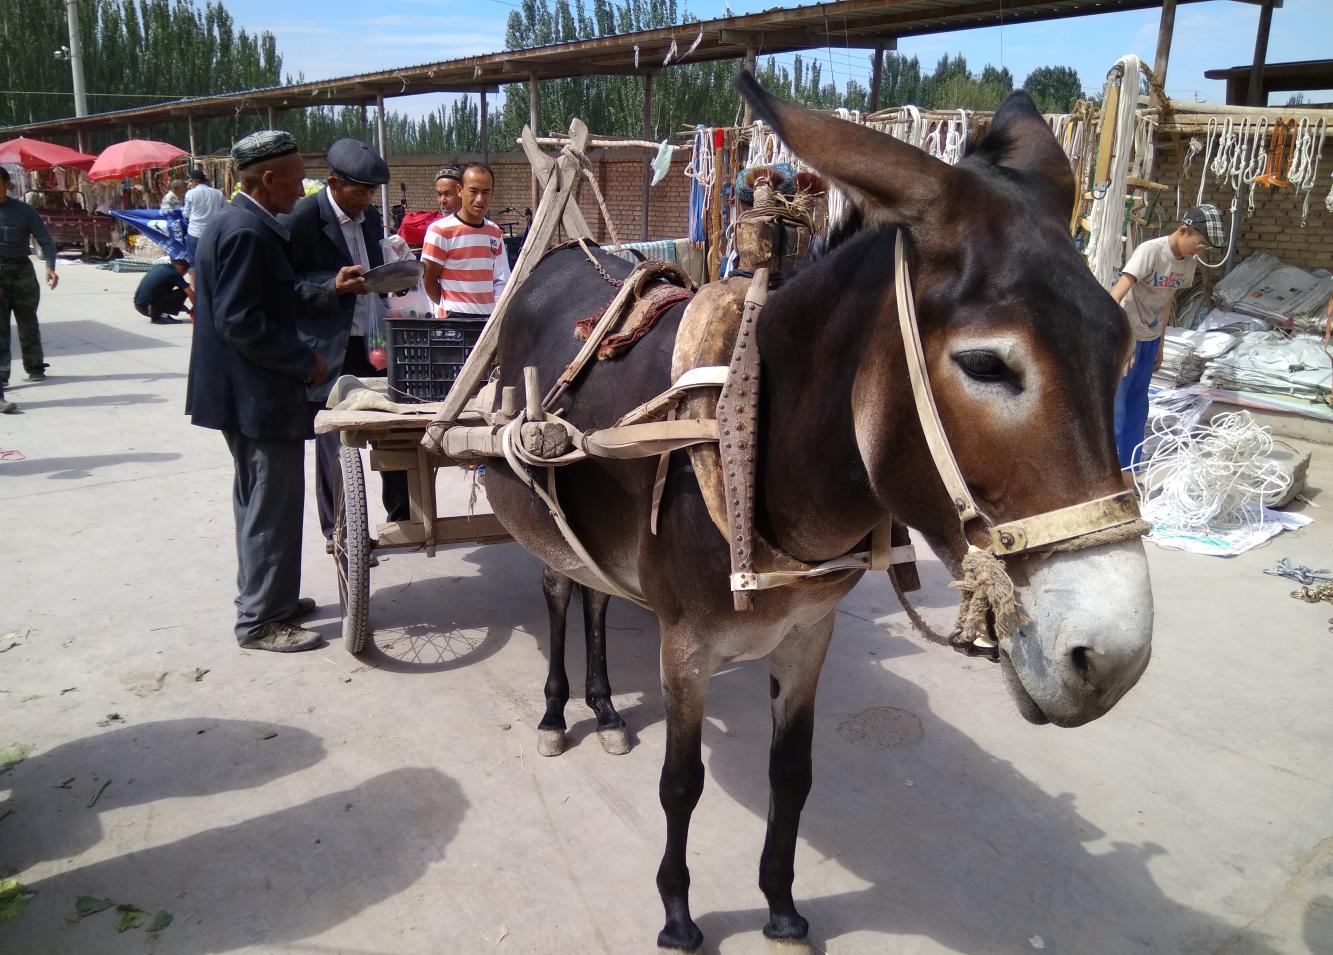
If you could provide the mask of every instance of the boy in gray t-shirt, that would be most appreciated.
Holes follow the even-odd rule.
[[[1118,387],[1114,405],[1117,452],[1121,469],[1130,469],[1136,464],[1134,452],[1143,440],[1148,414],[1148,388],[1153,373],[1161,367],[1162,344],[1172,300],[1178,291],[1192,286],[1197,262],[1196,255],[1208,245],[1219,249],[1224,243],[1221,213],[1214,205],[1201,205],[1188,210],[1177,229],[1165,236],[1142,243],[1134,251],[1109,294],[1124,307],[1136,345],[1130,364]]]

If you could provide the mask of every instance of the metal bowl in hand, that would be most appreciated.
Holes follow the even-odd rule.
[[[368,291],[379,294],[387,294],[405,291],[417,284],[423,273],[423,265],[417,260],[401,260],[382,265],[364,272],[363,276]]]

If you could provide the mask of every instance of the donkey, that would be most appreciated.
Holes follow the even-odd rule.
[[[1112,435],[1113,392],[1131,343],[1123,314],[1090,274],[1066,232],[1076,188],[1067,161],[1027,95],[1014,93],[996,113],[989,133],[957,168],[880,133],[777,100],[742,73],[739,90],[799,156],[846,191],[861,211],[863,228],[773,292],[757,327],[762,366],[755,508],[758,531],[787,554],[812,563],[848,554],[890,513],[919,531],[955,573],[972,544],[985,545],[984,530],[963,527],[928,450],[909,384],[894,291],[894,248],[899,232],[905,239],[931,388],[968,489],[987,518],[1006,522],[1122,491]],[[668,822],[665,850],[656,876],[666,918],[656,943],[662,952],[697,952],[703,938],[689,911],[686,848],[690,818],[702,791],[701,726],[710,676],[729,661],[768,657],[773,728],[769,774],[771,797],[758,881],[770,909],[764,934],[785,952],[808,950],[808,926],[791,897],[799,816],[812,783],[811,746],[816,685],[833,630],[836,606],[862,573],[850,570],[759,593],[747,613],[733,610],[728,546],[711,519],[685,453],[670,458],[655,535],[649,525],[656,461],[591,459],[556,471],[556,486],[568,520],[589,554],[621,587],[633,586],[659,618],[661,675],[667,732],[659,795]],[[1025,614],[1011,631],[995,633],[1000,667],[1020,714],[1032,722],[1074,727],[1103,715],[1135,684],[1148,663],[1153,614],[1145,553],[1137,538],[1044,557],[1027,552],[1004,560]],[[499,345],[502,384],[521,387],[524,366],[536,366],[543,385],[552,382],[580,346],[571,333],[576,320],[597,312],[613,292],[577,247],[548,255],[512,302]],[[678,306],[624,356],[593,365],[561,401],[564,418],[585,429],[610,426],[621,413],[667,388]],[[512,536],[557,572],[593,588],[601,585],[560,534],[547,509],[504,461],[490,468],[487,496]],[[629,265],[600,252],[601,268],[623,278]]]

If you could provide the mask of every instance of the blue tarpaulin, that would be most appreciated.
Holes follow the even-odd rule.
[[[127,223],[162,246],[173,260],[178,259],[191,260],[185,241],[185,220],[179,209],[165,212],[157,210],[133,209],[131,210],[108,210],[111,215]]]

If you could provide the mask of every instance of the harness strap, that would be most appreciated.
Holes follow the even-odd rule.
[[[1041,549],[1060,550],[1060,545],[1086,536],[1090,527],[1100,532],[1133,531],[1123,536],[1140,536],[1148,527],[1141,518],[1134,492],[1126,491],[1013,521],[996,525],[991,528],[992,543],[989,549],[998,555]]]
[[[895,242],[895,290],[900,328],[904,343],[909,376],[921,426],[938,472],[963,524],[981,515],[962,475],[945,433],[931,388],[917,321],[914,300],[910,288],[910,277],[905,255],[903,233],[899,228]]]

